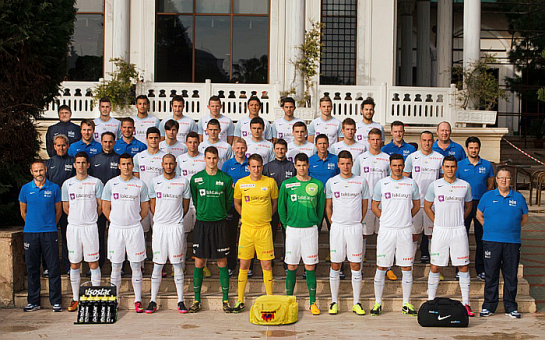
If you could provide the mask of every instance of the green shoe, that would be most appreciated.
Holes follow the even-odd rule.
[[[355,314],[360,315],[365,315],[366,313],[361,304],[362,303],[358,303],[354,305],[352,310]]]
[[[329,313],[330,315],[334,315],[338,314],[339,308],[338,309],[338,304],[336,302],[332,302],[334,303],[331,303],[329,309]]]
[[[402,308],[402,313],[407,315],[416,316],[417,316],[417,312],[415,311],[414,306],[408,303],[406,303]]]
[[[245,310],[245,304],[239,301],[235,304],[235,305],[233,309],[232,310],[233,313],[239,313]]]
[[[380,303],[375,303],[375,304],[370,312],[371,316],[377,316],[381,314],[382,312],[382,307]]]

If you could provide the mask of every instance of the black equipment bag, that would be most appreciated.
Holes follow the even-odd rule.
[[[112,284],[105,286],[85,286],[91,282],[85,282],[80,286],[79,295],[78,312],[76,324],[114,324],[117,320],[117,290],[116,286]]]
[[[423,327],[468,327],[469,323],[469,317],[465,308],[461,302],[447,298],[435,298],[434,300],[428,301],[422,304],[418,312],[418,323]]]

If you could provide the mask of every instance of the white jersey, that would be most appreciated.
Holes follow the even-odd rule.
[[[305,143],[301,145],[296,144],[294,140],[293,142],[289,143],[288,146],[288,151],[286,155],[287,159],[291,162],[294,162],[295,156],[300,153],[304,153],[308,155],[309,158],[317,152],[315,145],[307,141],[305,141]]]
[[[389,156],[385,153],[381,152],[377,155],[373,155],[368,151],[357,157],[352,168],[352,172],[365,178],[369,187],[369,191],[373,194],[376,183],[380,180],[387,177],[389,174]],[[369,209],[371,206],[371,199],[369,202]]]
[[[190,131],[198,132],[197,126],[194,120],[186,116],[182,116],[179,120],[176,120],[178,122],[179,126],[177,137],[177,139],[183,143],[186,141],[187,135]],[[165,137],[165,125],[167,121],[171,120],[175,120],[174,118],[166,118],[161,121],[159,125],[159,129],[162,137]]]
[[[440,177],[442,163],[444,156],[433,150],[429,155],[425,155],[419,150],[407,156],[405,163],[404,172],[411,173],[411,177],[415,180],[419,188],[420,192],[421,207],[424,207],[424,198],[428,189],[429,185]]]
[[[191,197],[189,182],[185,177],[177,176],[169,180],[164,177],[163,175],[153,178],[149,187],[149,199],[155,199],[155,213],[153,216],[153,221],[155,224],[168,225],[182,224],[184,212],[183,210],[182,199],[190,199]]]
[[[154,116],[149,115],[144,118],[140,118],[137,116],[132,117],[135,123],[135,129],[133,135],[136,139],[147,145],[147,138],[146,134],[149,127],[159,127],[159,119]]]
[[[361,224],[362,220],[362,200],[370,198],[369,189],[366,180],[362,177],[354,175],[348,179],[343,178],[340,174],[329,179],[326,183],[325,189],[326,191],[326,199],[332,199],[332,203],[333,213],[331,222],[346,226],[351,226],[357,224]]]
[[[274,121],[272,125],[272,134],[274,138],[279,139],[284,139],[288,144],[294,141],[293,130],[293,126],[296,122],[303,121],[301,118],[294,117],[290,122],[283,117]]]
[[[218,155],[219,159],[218,164],[218,168],[221,169],[226,160],[230,158],[234,157],[234,153],[233,153],[231,145],[225,141],[221,141],[221,140],[214,144],[210,143],[208,139],[199,144],[198,148],[199,152],[204,154],[207,147],[212,146],[216,147],[218,151]]]
[[[102,121],[99,116],[92,121],[95,123],[95,128],[93,137],[96,142],[101,142],[101,134],[107,131],[112,132],[115,136],[115,140],[121,138],[121,122],[114,118],[110,117],[110,119],[106,122]]]
[[[177,163],[177,175],[183,176],[189,181],[194,174],[201,171],[205,169],[206,165],[204,157],[204,154],[199,152],[199,154],[192,158],[187,152],[177,157],[176,161]]]
[[[314,135],[315,137],[321,134],[328,136],[329,142],[329,146],[337,143],[339,137],[342,137],[342,122],[336,118],[332,117],[326,121],[321,118],[323,117],[318,117],[311,122],[308,128],[308,135]]]
[[[384,142],[385,138],[384,129],[382,125],[376,122],[372,122],[369,124],[367,124],[362,121],[356,123],[356,132],[354,136],[354,139],[358,142],[364,143],[369,150],[368,133],[371,129],[376,128],[380,130],[381,131],[382,141]]]
[[[168,145],[166,141],[167,140],[160,142],[159,147],[160,150],[165,153],[174,155],[176,158],[182,154],[186,153],[188,149],[185,143],[180,142],[178,139],[174,145]]]
[[[464,226],[464,203],[471,202],[473,198],[471,192],[471,188],[468,182],[457,178],[453,183],[448,183],[443,178],[437,180],[430,184],[425,197],[426,201],[433,202],[435,209],[435,217],[434,226],[447,228],[462,227]]]
[[[133,156],[134,164],[133,172],[139,173],[139,178],[146,183],[147,186],[149,186],[153,178],[163,174],[162,162],[163,156],[167,154],[160,150],[155,154],[150,154],[147,149]]]
[[[347,145],[344,140],[334,144],[329,148],[329,152],[334,153],[332,154],[338,155],[341,151],[346,150],[350,152],[354,161],[360,155],[366,151],[367,151],[367,148],[365,144],[357,142],[351,145]]]
[[[235,126],[234,131],[234,136],[243,138],[247,143],[252,139],[252,135],[250,125],[251,119],[247,116],[240,119]],[[263,138],[267,140],[272,140],[272,131],[270,123],[267,120],[263,119],[264,125]]]
[[[79,226],[93,225],[97,222],[98,216],[97,207],[98,209],[97,199],[101,199],[103,188],[103,183],[97,178],[88,175],[83,181],[78,181],[75,176],[65,181],[62,186],[62,202],[69,202],[69,207],[68,222],[70,225]]]
[[[221,130],[219,134],[219,139],[222,141],[227,142],[227,136],[234,136],[234,125],[232,121],[229,117],[220,114],[220,118],[216,118],[219,121]],[[206,131],[207,125],[210,120],[213,119],[215,118],[208,114],[207,116],[201,118],[198,123],[198,134],[203,136],[203,141],[206,141],[208,139],[208,135]]]
[[[256,153],[262,156],[263,160],[263,165],[264,165],[272,161],[276,158],[274,151],[274,147],[272,143],[264,139],[258,142],[251,139],[247,142],[247,148],[246,157],[250,157],[250,155]]]
[[[108,181],[105,186],[102,195],[102,200],[111,202],[110,222],[117,227],[122,228],[130,228],[139,227],[141,218],[140,214],[141,208],[140,203],[149,201],[148,194],[148,190],[146,184],[141,180],[133,176],[129,181],[123,181],[119,175]]]
[[[405,177],[399,180],[395,180],[390,177],[379,180],[374,189],[373,200],[382,202],[380,222],[381,229],[386,228],[400,229],[405,228],[412,228],[412,218],[411,211],[413,206],[412,201],[419,199],[419,190],[415,181],[411,178]]]

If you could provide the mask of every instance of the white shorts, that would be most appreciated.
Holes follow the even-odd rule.
[[[318,227],[314,226],[309,228],[296,228],[288,226],[286,227],[285,263],[289,265],[298,265],[302,257],[304,265],[314,265],[319,263],[318,252]]]
[[[421,207],[417,214],[413,217],[412,222],[413,220],[413,234],[417,234],[420,235],[424,230],[424,234],[428,236],[432,234],[433,224],[433,223],[425,212],[423,207]]]
[[[165,264],[169,259],[172,264],[181,263],[184,261],[184,256],[186,249],[184,240],[186,236],[184,231],[184,227],[182,224],[172,225],[163,225],[155,223],[154,226],[152,240],[153,262],[160,264]]]
[[[113,263],[122,263],[125,259],[125,251],[130,262],[140,262],[145,260],[146,256],[146,251],[144,235],[142,227],[139,224],[137,227],[127,228],[121,228],[111,224],[108,233],[108,259]]]
[[[391,267],[394,263],[394,255],[396,260],[396,265],[402,267],[409,267],[413,265],[414,259],[414,247],[412,237],[412,228],[408,227],[409,228],[381,228],[377,238],[377,253],[376,257],[377,266],[382,267]]]
[[[430,260],[431,264],[442,267],[448,265],[449,255],[453,266],[465,266],[470,263],[469,256],[470,255],[468,238],[465,226],[459,226],[461,227],[449,228],[435,227],[433,230],[433,235],[431,240],[430,255]]]
[[[332,223],[330,233],[330,260],[334,263],[341,263],[346,259],[353,263],[361,263],[362,259],[363,248],[362,225],[360,223],[348,226]]]
[[[141,220],[141,224],[144,232],[149,232],[153,226],[153,215],[151,212],[151,210],[149,210],[147,216],[143,219]]]
[[[190,232],[194,229],[195,219],[195,208],[191,203],[187,213],[183,218],[183,222],[185,233],[189,233]]]
[[[68,224],[66,234],[69,263],[79,263],[83,260],[86,262],[94,262],[99,260],[99,237],[97,224],[84,226],[76,226]]]
[[[372,209],[368,209],[363,221],[363,226],[362,230],[364,235],[368,236],[369,235],[373,235],[374,233],[378,234],[379,229],[380,225],[379,218],[377,218],[375,214],[370,210]]]

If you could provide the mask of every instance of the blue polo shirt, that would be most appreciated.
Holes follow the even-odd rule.
[[[404,160],[406,160],[407,156],[416,151],[416,149],[413,145],[406,143],[403,139],[401,147],[398,147],[398,146],[394,144],[393,139],[391,142],[382,147],[381,151],[389,155],[395,154],[399,154],[402,155]]]
[[[323,160],[319,157],[317,153],[313,155],[309,158],[309,174],[310,176],[319,180],[325,185],[330,178],[335,176],[340,173],[338,166],[338,157],[335,155],[328,152],[328,154],[325,160]]]
[[[90,158],[95,155],[101,152],[102,151],[102,147],[100,143],[99,143],[94,140],[92,140],[90,144],[86,144],[82,139],[78,141],[71,144],[68,150],[68,155],[72,157],[76,157],[74,156],[79,152],[83,151],[87,153]]]
[[[436,140],[431,148],[435,151],[441,154],[446,157],[447,156],[453,156],[455,157],[457,161],[459,161],[467,157],[465,151],[461,145],[451,140],[448,146],[445,150],[441,149],[438,145],[438,141]]]
[[[487,192],[483,195],[479,203],[478,208],[483,214],[484,218],[483,232],[483,241],[489,241],[507,243],[521,243],[521,220],[523,215],[528,213],[528,208],[524,197],[519,193],[511,189],[508,195],[504,197],[500,194],[498,188]]]
[[[29,182],[22,187],[20,192],[19,199],[20,202],[27,204],[26,215],[26,220],[23,232],[57,232],[57,226],[55,212],[55,204],[61,202],[61,191],[59,186],[47,179],[42,188],[37,187],[34,181]]]
[[[124,154],[122,153],[127,153],[134,157],[134,156],[140,152],[147,150],[147,145],[135,138],[133,138],[131,142],[127,144],[123,139],[122,137],[115,142],[114,148],[114,152],[120,155]]]
[[[478,163],[474,165],[470,163],[468,158],[464,158],[457,163],[458,167],[456,173],[456,177],[465,180],[470,184],[473,197],[473,200],[480,200],[482,196],[487,190],[487,180],[494,177],[494,170],[492,165],[490,162],[479,157]]]
[[[247,158],[241,163],[237,162],[234,156],[225,162],[221,170],[229,175],[233,180],[233,184],[236,184],[237,181],[242,178],[250,175]]]

